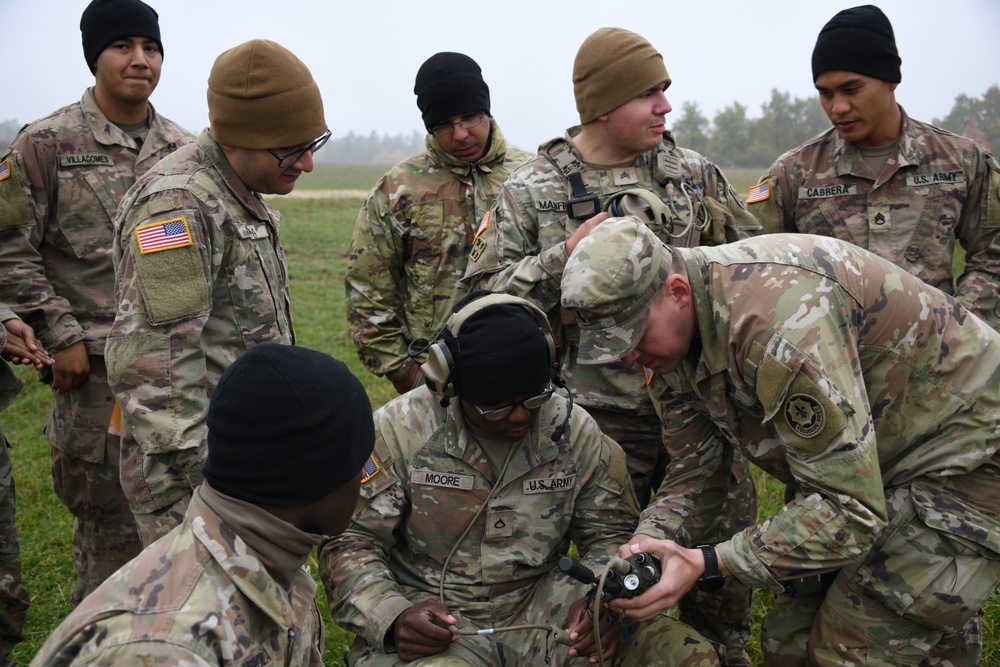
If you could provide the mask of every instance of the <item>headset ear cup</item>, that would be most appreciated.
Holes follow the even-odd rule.
[[[455,388],[452,378],[454,363],[453,358],[445,342],[439,342],[432,345],[428,350],[428,360],[420,366],[428,388],[440,398],[451,398],[456,395]]]

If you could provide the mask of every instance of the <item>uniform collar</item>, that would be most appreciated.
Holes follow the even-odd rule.
[[[425,139],[425,148],[432,161],[442,165],[458,176],[471,177],[471,173],[476,170],[486,173],[492,172],[495,167],[504,161],[507,149],[505,139],[495,119],[491,117],[490,145],[483,157],[474,163],[459,160],[444,151],[440,146],[432,134],[428,133]]]

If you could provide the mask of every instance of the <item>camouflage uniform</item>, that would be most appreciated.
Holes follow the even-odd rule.
[[[89,88],[79,101],[23,128],[0,161],[0,302],[6,302],[34,330],[41,344],[52,354],[82,341],[90,357],[91,374],[78,390],[57,394],[45,434],[52,447],[53,490],[74,515],[74,549],[79,580],[71,598],[75,603],[140,550],[133,520],[119,484],[119,437],[108,433],[114,402],[106,381],[103,353],[115,308],[111,250],[114,214],[124,193],[144,171],[194,137],[150,108],[149,128],[143,142],[135,141],[102,114]],[[51,381],[51,370],[45,369],[42,380]]]
[[[668,131],[657,148],[641,153],[630,167],[606,168],[587,165],[570,140],[580,129],[571,127],[565,138],[557,138],[539,147],[539,156],[522,166],[507,180],[492,210],[482,222],[473,247],[466,280],[479,286],[527,297],[549,312],[558,312],[561,273],[566,261],[565,242],[583,221],[569,218],[566,204],[574,195],[568,174],[579,174],[590,193],[599,195],[602,202],[613,193],[632,188],[646,188],[671,206],[675,221],[671,229],[660,228],[655,231],[664,242],[685,245],[714,244],[746,237],[760,229],[718,167],[696,152],[678,147]],[[617,362],[599,366],[581,366],[576,363],[579,329],[569,316],[562,319],[563,374],[578,403],[586,407],[605,433],[617,441],[626,452],[630,474],[641,506],[645,506],[661,478],[674,443],[661,441],[660,425],[641,372]],[[731,647],[733,664],[744,664],[743,647],[749,639],[750,591],[737,582],[721,594],[704,594],[696,590],[682,602],[682,618],[711,640]],[[756,522],[756,497],[747,463],[736,457],[725,519],[712,525],[710,532],[696,537],[702,542],[716,542]]]
[[[180,526],[163,539],[150,546],[73,611],[51,635],[30,664],[34,667],[137,665],[156,666],[213,665],[243,667],[262,665],[322,666],[324,627],[315,601],[316,583],[305,569],[300,567],[287,588],[273,578],[257,553],[206,503],[199,491],[194,494]]]
[[[751,194],[749,208],[769,231],[803,232],[839,238],[870,250],[956,298],[993,327],[1000,325],[1000,173],[1000,166],[981,146],[968,139],[910,118],[903,112],[902,134],[881,178],[866,165],[859,150],[832,129],[779,157],[761,181],[768,184],[767,193]],[[956,282],[953,277],[953,254],[957,242],[966,250],[966,265]]]
[[[25,638],[23,630],[30,602],[30,596],[23,587],[19,543],[15,518],[15,484],[8,450],[10,446],[3,433],[2,423],[0,423],[0,665],[4,665],[12,649]],[[0,413],[11,405],[24,383],[5,362],[0,362]],[[9,308],[0,305],[0,323],[17,317]],[[0,324],[0,353],[7,346],[7,330]]]
[[[718,248],[674,249],[674,266],[684,264],[697,322],[691,350],[674,373],[652,378],[651,391],[669,417],[665,428],[689,445],[688,456],[672,461],[667,480],[640,520],[638,532],[669,537],[695,530],[714,520],[713,509],[699,500],[724,483],[729,470],[722,464],[734,449],[793,489],[794,496],[775,517],[718,545],[719,554],[736,577],[751,585],[782,593],[792,578],[834,571],[832,586],[825,595],[778,596],[764,624],[762,643],[768,665],[921,664],[978,664],[979,647],[973,636],[954,642],[1000,580],[1000,377],[1000,336],[954,300],[879,257],[840,240],[808,235],[768,235]],[[649,265],[650,240],[637,249],[633,234],[577,247],[580,262],[607,253],[612,244],[620,246],[605,263],[617,265],[627,255],[625,275],[637,264]],[[571,308],[592,267],[570,268],[563,283],[564,305]],[[596,312],[585,313],[596,329]]]
[[[246,349],[266,341],[293,343],[289,288],[277,213],[239,179],[219,146],[205,130],[194,144],[184,147],[154,167],[131,189],[122,203],[114,246],[119,309],[108,338],[106,351],[111,387],[123,410],[122,483],[146,545],[179,523],[192,490],[200,481],[206,450],[205,416],[210,396],[222,372]],[[172,221],[179,223],[180,241],[168,241],[168,248],[143,254],[139,249],[139,232]]]
[[[406,355],[409,342],[422,337],[433,338],[467,290],[460,282],[465,272],[468,253],[478,220],[491,206],[505,178],[531,154],[508,147],[496,121],[491,119],[491,144],[484,156],[476,164],[460,161],[443,151],[433,135],[427,134],[425,152],[399,163],[375,185],[359,213],[350,249],[346,281],[349,328],[361,360],[371,372],[394,381],[405,380],[415,363]]]
[[[392,624],[403,610],[427,600],[438,600],[438,588],[449,551],[458,546],[447,570],[444,601],[464,629],[534,623],[565,627],[569,605],[586,595],[587,587],[557,572],[556,561],[575,542],[586,565],[599,573],[614,550],[629,538],[638,513],[621,449],[602,434],[584,410],[573,410],[567,434],[555,444],[550,435],[565,417],[568,401],[556,395],[540,409],[532,432],[522,442],[503,445],[517,449],[498,489],[492,492],[497,476],[474,433],[466,426],[459,401],[444,409],[425,386],[391,401],[375,413],[376,444],[361,492],[361,506],[348,530],[323,545],[319,567],[335,621],[358,636],[348,655],[348,664],[384,667],[401,664],[392,646]],[[514,631],[491,636],[463,637],[432,660],[461,659],[472,665],[540,665],[546,654],[545,631]],[[663,617],[633,638],[632,662],[654,654],[662,664],[718,664],[713,649],[686,626]],[[557,646],[558,665],[566,659],[567,646]],[[483,502],[488,504],[485,513],[476,512]]]

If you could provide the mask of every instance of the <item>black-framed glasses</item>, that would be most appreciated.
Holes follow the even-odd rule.
[[[431,128],[431,133],[435,136],[441,137],[452,134],[457,126],[467,130],[481,125],[487,115],[483,110],[462,115],[458,121],[450,121],[439,124]]]
[[[554,388],[550,383],[545,390],[535,395],[518,402],[508,404],[498,408],[486,410],[481,409],[478,405],[473,404],[479,415],[488,421],[498,421],[505,418],[511,414],[515,408],[519,406],[529,410],[540,408],[545,403],[549,400],[554,392]]]
[[[274,149],[267,149],[269,153],[277,159],[279,168],[283,168],[296,162],[307,152],[315,153],[326,144],[332,134],[328,128],[322,135],[303,148],[296,149],[283,155],[279,154]]]

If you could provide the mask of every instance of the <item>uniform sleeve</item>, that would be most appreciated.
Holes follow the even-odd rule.
[[[762,227],[761,233],[768,234],[773,233],[798,232],[791,214],[794,210],[794,202],[790,200],[791,185],[784,165],[780,160],[775,162],[765,174],[761,176],[756,186],[752,187],[746,199],[747,209],[760,223]]]
[[[77,321],[68,300],[57,294],[45,271],[45,265],[39,250],[45,238],[47,224],[54,202],[56,185],[54,167],[46,165],[43,156],[27,134],[20,133],[6,154],[0,157],[0,174],[7,174],[0,179],[0,300],[12,306],[35,331],[41,343],[50,353],[59,351],[85,338],[82,326]]]
[[[733,463],[733,448],[723,441],[722,436],[713,422],[704,415],[691,407],[685,397],[673,391],[664,378],[657,376],[651,388],[663,426],[662,440],[667,451],[668,464],[663,482],[642,514],[636,532],[660,539],[670,539],[688,546],[694,546],[700,537],[710,531],[722,512]]]
[[[963,209],[956,234],[966,252],[965,265],[956,282],[955,297],[995,329],[1000,327],[1000,296],[996,290],[1000,282],[1000,167],[995,158],[987,155],[977,145],[971,173],[972,181],[967,205]]]
[[[74,659],[68,661],[59,653],[52,654],[38,663],[41,667],[112,667],[129,664],[142,665],[183,665],[187,667],[211,667],[218,663],[209,662],[198,652],[173,642],[161,641],[133,641],[109,645],[95,652],[83,651]],[[80,647],[72,646],[74,652]]]
[[[160,468],[146,473],[147,485],[155,480],[164,487],[148,489],[160,507],[187,495],[200,482],[207,433],[204,421],[209,401],[206,359],[201,337],[211,311],[212,286],[220,270],[222,239],[214,224],[207,206],[182,190],[154,195],[139,205],[123,205],[115,241],[117,313],[106,348],[109,381],[130,432],[140,446],[146,465]],[[190,245],[143,253],[138,238],[140,232],[167,221],[183,221],[190,236]]]
[[[702,156],[699,156],[704,164],[704,169],[706,184],[706,203],[710,220],[702,234],[702,245],[719,245],[746,239],[764,232],[762,225],[748,209],[743,199],[730,183],[720,168]],[[721,206],[715,205],[717,201]]]
[[[397,212],[392,210],[390,200],[382,189],[386,186],[384,179],[372,190],[358,215],[350,248],[346,278],[347,317],[351,335],[361,360],[369,371],[394,381],[407,377],[413,363],[409,358],[405,306],[402,295],[406,247],[402,222],[396,218]]]
[[[787,340],[775,335],[768,344],[757,372],[755,392],[763,408],[765,424],[770,424],[799,494],[770,520],[746,530],[718,546],[723,559],[737,577],[748,585],[782,591],[779,580],[801,575],[803,571],[828,571],[856,561],[868,552],[887,522],[885,494],[864,379],[856,370],[858,361],[844,350],[858,349],[856,341],[850,340],[849,330],[834,327],[835,317],[826,317],[815,327],[808,328],[807,339],[827,342],[810,346],[810,354],[803,353],[805,339]]]
[[[586,414],[586,419],[574,424],[571,431],[573,439],[573,452],[593,452],[597,455],[591,463],[591,470],[575,502],[568,535],[577,546],[585,564],[593,570],[598,570],[619,547],[631,538],[638,516],[638,507],[627,468],[625,453],[617,443],[603,434],[590,416]]]
[[[362,484],[360,506],[348,530],[326,542],[321,548],[319,558],[320,575],[325,587],[333,621],[361,637],[371,646],[386,650],[386,635],[400,613],[413,605],[405,596],[390,568],[388,555],[396,539],[395,532],[401,525],[409,506],[402,484],[394,468],[394,459],[381,435],[377,433],[372,465],[377,463],[378,471]]]
[[[465,278],[470,287],[514,294],[531,300],[548,312],[559,304],[561,276],[567,259],[565,241],[570,233],[567,227],[570,221],[564,213],[545,212],[545,220],[540,220],[541,214],[534,206],[534,192],[524,181],[523,171],[518,171],[505,182],[492,209],[488,212],[477,232]],[[540,238],[540,227],[545,224],[546,239]],[[558,200],[563,201],[569,198],[562,192]]]

